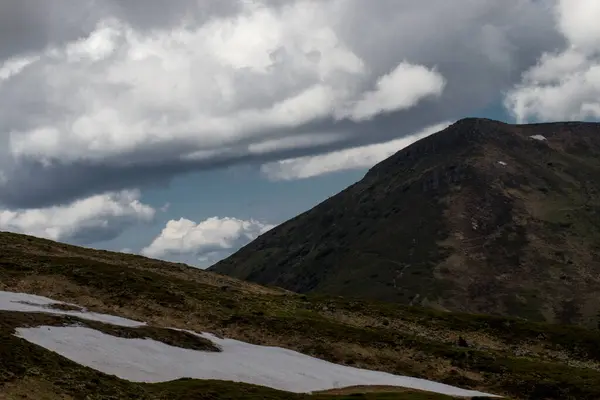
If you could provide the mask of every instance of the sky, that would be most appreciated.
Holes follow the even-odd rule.
[[[600,0],[182,0],[7,0],[0,2],[0,230],[18,232],[89,247],[129,252],[206,268],[273,227],[305,211],[363,177],[369,168],[406,146],[465,117],[484,117],[515,123],[567,120],[600,121]]]

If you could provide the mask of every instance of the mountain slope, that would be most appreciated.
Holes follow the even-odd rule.
[[[147,322],[149,328],[137,333],[96,323],[92,328],[115,336],[134,337],[146,336],[181,345],[190,344],[189,337],[166,335],[164,326],[203,332],[260,345],[283,347],[338,364],[428,379],[463,388],[508,396],[512,399],[600,399],[600,331],[574,326],[550,325],[506,318],[443,312],[419,307],[314,295],[299,295],[279,289],[267,288],[178,264],[149,259],[139,256],[87,249],[22,235],[0,233],[0,290],[35,294],[85,307],[89,311]],[[289,399],[297,398],[338,399],[325,396],[299,396],[231,382],[188,380],[149,384],[131,382],[92,370],[14,335],[19,328],[80,323],[75,315],[64,321],[38,314],[0,311],[0,399],[67,399],[71,398],[110,399],[130,398],[147,399],[231,399],[258,398]],[[423,393],[404,392],[353,396],[347,398],[420,400],[445,398]],[[387,388],[358,389],[363,390],[391,391]],[[101,319],[114,325],[116,319]]]
[[[0,307],[1,325],[15,331],[14,337],[39,347],[38,352],[43,355],[49,350],[79,365],[75,370],[81,370],[85,367],[135,383],[165,383],[187,378],[195,378],[201,381],[222,380],[256,385],[289,393],[310,393],[373,385],[410,391],[426,391],[435,398],[445,396],[476,397],[496,397],[485,393],[466,390],[434,382],[334,364],[282,348],[261,346],[193,331],[150,326],[140,321],[134,321],[105,314],[91,313],[74,304],[57,302],[48,298],[26,294],[0,291]],[[41,374],[43,365],[38,365],[37,376]],[[18,344],[11,351],[18,351]]]
[[[362,180],[306,212],[266,233],[228,258],[214,265],[210,270],[262,284],[275,285],[301,293],[314,292],[379,299],[405,304],[425,305],[451,310],[517,316],[540,321],[582,324],[595,327],[599,323],[600,299],[600,155],[600,124],[578,122],[520,125],[512,125],[490,120],[469,118],[461,120],[442,131],[415,143],[372,168]]]

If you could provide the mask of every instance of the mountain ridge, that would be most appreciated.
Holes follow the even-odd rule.
[[[267,232],[228,258],[215,264],[209,270],[262,284],[274,285],[302,293],[316,292],[347,296],[357,296],[457,311],[510,315],[541,321],[598,326],[600,303],[595,294],[600,291],[600,162],[595,155],[600,153],[600,123],[566,122],[513,125],[489,119],[466,118],[399,151],[369,170],[363,179],[311,209]]]

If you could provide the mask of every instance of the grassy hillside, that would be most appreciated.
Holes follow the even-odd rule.
[[[443,131],[414,143],[371,169],[362,180],[310,210],[278,226],[210,269],[256,283],[277,285],[298,292],[361,297],[449,310],[521,317],[536,321],[579,324],[596,328],[600,322],[600,138],[600,123],[565,123],[514,125],[483,119],[463,119]]]
[[[448,396],[410,391],[394,393],[374,393],[362,396],[355,395],[333,394],[297,395],[252,385],[217,381],[184,379],[158,384],[147,384],[133,383],[103,374],[77,364],[49,351],[13,336],[14,329],[18,327],[49,326],[59,326],[76,323],[114,335],[125,337],[147,337],[181,347],[206,351],[215,351],[198,337],[180,332],[165,329],[151,328],[123,328],[77,318],[31,313],[0,311],[0,399],[27,399],[44,400],[67,399],[140,399],[156,400],[213,399],[263,399],[332,400],[351,399],[451,400]]]
[[[0,233],[0,290],[19,291],[42,295],[82,305],[93,311],[103,312],[148,322],[157,327],[169,326],[211,332],[257,344],[282,346],[336,363],[431,379],[466,388],[508,395],[515,399],[600,399],[600,331],[573,326],[551,325],[507,318],[452,313],[371,301],[312,295],[299,295],[276,288],[268,288],[184,266],[153,260],[138,256],[85,249],[21,235]],[[7,398],[18,398],[20,392],[39,386],[41,394],[47,390],[81,399],[81,393],[98,393],[97,398],[123,398],[124,394],[137,393],[138,398],[235,398],[253,398],[277,398],[284,395],[273,391],[241,385],[211,382],[183,381],[157,385],[140,385],[119,380],[76,366],[64,359],[12,336],[12,329],[23,322],[3,312],[0,334],[0,393],[17,393]],[[388,398],[439,398],[415,393],[396,394]],[[210,397],[190,397],[193,391],[221,394]]]

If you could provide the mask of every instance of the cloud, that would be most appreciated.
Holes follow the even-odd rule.
[[[108,193],[94,196],[76,201],[71,204],[38,209],[16,210],[0,210],[0,230],[9,231],[78,244],[88,244],[113,239],[134,224],[145,223],[152,221],[156,211],[151,207],[139,201],[139,191],[123,191],[118,193]]]
[[[567,41],[566,47],[559,51],[543,53],[536,65],[523,74],[521,83],[507,93],[505,104],[519,122],[525,122],[532,119],[547,120],[563,120],[600,119],[600,25],[597,20],[600,10],[600,2],[593,0],[561,0],[557,2],[555,10],[558,28]]]
[[[294,127],[335,114],[340,119],[347,117],[341,110],[357,102],[349,118],[371,118],[382,111],[392,111],[411,107],[427,96],[441,94],[444,78],[422,66],[402,63],[388,76],[382,77],[375,92],[362,94],[360,88],[370,78],[363,61],[345,46],[317,13],[319,8],[306,2],[283,10],[279,16],[276,11],[264,8],[253,9],[234,19],[215,21],[193,30],[178,29],[159,33],[152,37],[143,36],[116,19],[103,22],[88,37],[69,43],[66,47],[49,49],[36,61],[29,61],[26,75],[24,68],[12,68],[11,76],[53,84],[42,86],[53,107],[63,109],[62,115],[42,116],[18,130],[11,130],[9,141],[11,155],[17,159],[40,158],[48,164],[82,161],[99,162],[108,158],[117,162],[125,159],[146,162],[185,156],[194,152],[230,146],[241,140],[260,136],[265,131]],[[177,146],[176,153],[156,153],[156,149],[170,144]],[[258,86],[267,95],[254,99]],[[7,64],[21,66],[21,60],[8,60]]]
[[[261,166],[261,172],[272,180],[291,180],[308,178],[334,172],[352,169],[369,168],[392,155],[398,151],[423,138],[440,131],[449,126],[451,122],[444,122],[426,128],[420,132],[388,142],[346,149],[316,156],[310,156],[278,161]]]
[[[20,73],[28,66],[39,60],[37,57],[15,57],[17,58],[10,59],[0,64],[0,83],[5,80],[11,79],[9,78]]]
[[[428,69],[422,66],[408,64],[403,62],[396,67],[392,72],[381,77],[377,81],[375,90],[364,93],[358,101],[351,108],[349,115],[353,120],[358,121],[372,118],[381,113],[395,111],[412,107],[422,99],[430,96],[439,97],[442,93],[445,83],[443,76],[433,70]]]
[[[552,14],[539,1],[443,0],[365,2],[361,0],[232,1],[228,2],[182,0],[174,3],[109,0],[103,2],[81,1],[71,11],[66,0],[57,0],[57,12],[40,1],[37,7],[0,5],[0,22],[16,21],[10,56],[0,56],[0,168],[5,178],[0,185],[0,202],[11,207],[43,207],[103,192],[153,184],[193,170],[224,167],[238,163],[264,163],[394,140],[442,120],[452,119],[497,100],[499,91],[512,86],[545,50],[553,49],[562,39],[551,24]],[[29,33],[20,26],[31,26]]]
[[[149,246],[142,249],[141,254],[155,258],[165,258],[181,256],[191,256],[201,263],[213,261],[229,252],[236,250],[275,226],[254,220],[244,220],[226,217],[222,218],[212,217],[198,223],[184,218],[168,221],[165,227]]]

